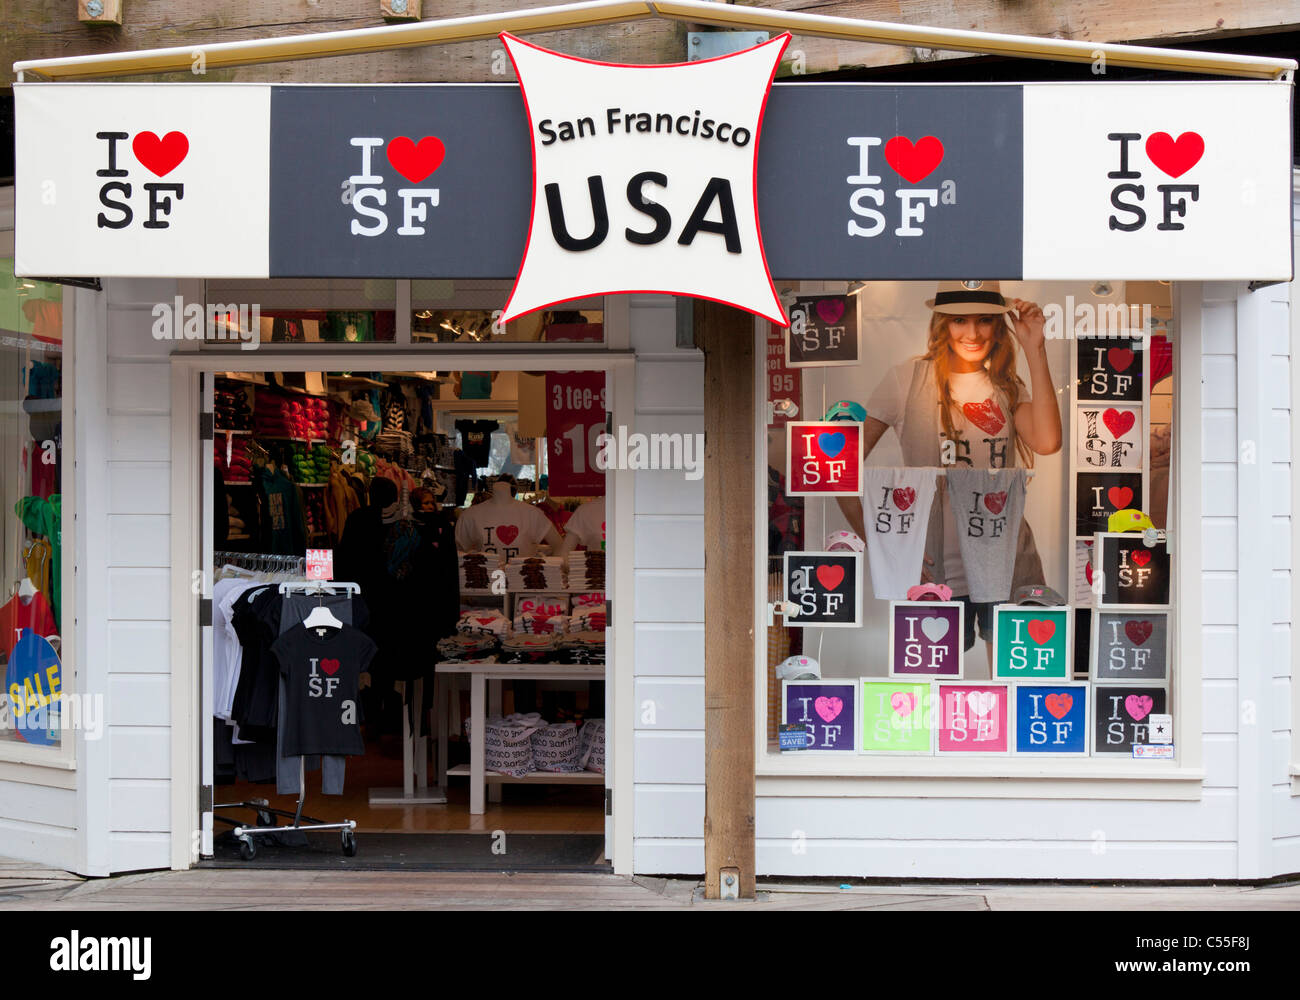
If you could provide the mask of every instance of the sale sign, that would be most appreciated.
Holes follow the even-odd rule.
[[[861,683],[862,715],[862,731],[861,750],[865,753],[882,753],[895,752],[928,754],[932,752],[932,719],[931,686],[929,682],[886,681],[863,679]]]
[[[1010,605],[997,605],[993,611],[994,678],[1022,681],[1063,680],[1070,677],[1071,628],[1072,614],[1068,607],[1049,607]]]
[[[936,725],[937,747],[939,753],[1010,753],[1009,723],[1010,715],[1009,686],[1005,684],[961,684],[939,683],[937,687]]]
[[[918,676],[958,679],[962,677],[965,603],[959,602],[891,601],[890,606],[890,655],[889,664],[891,677]]]
[[[1087,706],[1088,684],[1074,684],[1050,685],[1025,684],[1015,686],[1016,753],[1026,753],[1072,755],[1087,755]]]
[[[592,497],[605,495],[605,477],[597,462],[606,421],[605,376],[604,372],[548,372],[546,376],[546,437],[548,452],[548,489],[553,496]]]
[[[783,681],[783,724],[797,724],[803,726],[807,734],[807,741],[803,749],[816,752],[856,752],[855,729],[857,684],[855,680],[804,680],[800,681]]]
[[[333,549],[307,549],[305,553],[306,573],[306,580],[314,580],[329,581],[333,579]]]
[[[849,421],[787,422],[786,494],[790,496],[862,496],[862,423]]]

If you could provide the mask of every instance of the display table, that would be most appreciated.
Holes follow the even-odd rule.
[[[435,667],[435,678],[444,681],[435,685],[435,710],[445,717],[442,697],[452,686],[444,682],[454,675],[468,675],[470,680],[471,765],[447,769],[447,725],[438,726],[439,785],[444,785],[446,776],[468,775],[470,781],[470,814],[479,815],[485,812],[487,783],[604,784],[605,774],[593,772],[534,772],[519,778],[497,773],[487,774],[485,767],[485,734],[487,710],[487,682],[514,679],[543,680],[604,680],[606,664],[555,664],[543,663],[521,664],[438,662]]]

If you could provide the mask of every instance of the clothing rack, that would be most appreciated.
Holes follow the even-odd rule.
[[[214,551],[214,564],[219,568],[224,565],[230,565],[256,572],[290,572],[300,576],[305,575],[305,559],[301,557],[266,553],[257,553],[226,551]]]
[[[240,855],[245,860],[252,860],[257,852],[255,837],[291,833],[316,833],[334,831],[340,832],[343,852],[348,857],[355,856],[357,851],[355,832],[356,820],[346,819],[339,822],[330,822],[302,815],[307,793],[305,756],[299,756],[299,792],[295,812],[290,812],[271,807],[266,799],[258,799],[214,805],[214,819],[233,825],[233,836],[240,841]],[[349,595],[360,594],[361,588],[357,583],[316,580],[281,581],[277,589],[282,596],[294,593],[313,595],[342,592]],[[257,813],[256,826],[250,827],[226,817],[216,815],[215,809],[251,809]],[[277,817],[292,819],[291,825],[276,826]],[[293,559],[297,557],[269,557]]]

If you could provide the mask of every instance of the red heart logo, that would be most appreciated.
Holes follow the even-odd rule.
[[[321,659],[319,663],[321,670],[328,675],[332,676],[340,669],[340,661],[337,659]]]
[[[1085,577],[1088,584],[1091,585],[1093,581],[1093,570],[1090,561],[1085,564]]]
[[[419,183],[437,170],[443,161],[445,154],[445,146],[438,137],[427,136],[420,139],[418,144],[408,137],[400,136],[390,141],[386,149],[386,155],[391,165],[412,183]]]
[[[519,529],[516,525],[500,525],[495,528],[498,539],[504,544],[509,545],[518,537]]]
[[[1204,151],[1204,140],[1200,134],[1190,131],[1182,133],[1176,141],[1167,132],[1157,132],[1148,137],[1145,148],[1148,156],[1157,167],[1170,176],[1176,178],[1187,172],[1202,158]]]
[[[1109,408],[1103,414],[1103,421],[1115,439],[1119,439],[1134,426],[1137,417],[1133,410],[1120,411],[1114,408]]]
[[[1027,626],[1030,636],[1037,645],[1045,645],[1053,636],[1055,632],[1055,622],[1050,620],[1030,620]]]
[[[161,139],[150,130],[136,134],[132,143],[132,150],[136,158],[144,167],[160,177],[164,176],[177,167],[187,156],[189,149],[189,142],[186,135],[178,131],[170,131]]]
[[[917,184],[937,168],[944,156],[944,148],[942,142],[934,136],[926,136],[917,141],[915,145],[906,136],[896,136],[886,143],[884,149],[886,160],[895,171],[910,183]]]
[[[1072,694],[1067,693],[1049,694],[1044,698],[1044,703],[1049,713],[1059,720],[1069,712],[1073,704]]]
[[[823,564],[817,567],[816,574],[817,579],[826,590],[835,590],[845,577],[845,569],[841,566]]]
[[[1108,499],[1115,509],[1119,510],[1127,508],[1133,497],[1133,489],[1126,487],[1113,487],[1108,490],[1107,495]]]
[[[964,414],[969,421],[988,434],[996,434],[1005,424],[1005,418],[1000,407],[990,398],[978,403],[964,403],[962,409]]]
[[[816,311],[821,319],[828,325],[836,323],[843,315],[845,311],[845,303],[839,299],[824,299],[817,302]]]
[[[1153,630],[1153,622],[1146,620],[1130,620],[1125,623],[1125,632],[1130,641],[1137,645],[1143,644],[1150,636]]]
[[[901,511],[907,510],[914,502],[916,498],[916,491],[912,488],[899,488],[892,491],[893,501],[896,507]]]
[[[1004,491],[999,493],[995,493],[985,494],[983,501],[987,509],[994,514],[1000,514],[1004,508],[1007,498],[1007,492]]]
[[[1140,567],[1146,566],[1151,558],[1151,552],[1145,549],[1132,551],[1132,560]]]
[[[1118,372],[1125,372],[1131,364],[1135,355],[1131,349],[1115,347],[1108,350],[1107,356],[1109,364]]]
[[[485,618],[477,618],[476,620],[482,625],[487,625],[495,621],[495,618],[491,617]]]

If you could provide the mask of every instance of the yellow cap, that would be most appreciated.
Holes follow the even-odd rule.
[[[1152,520],[1146,513],[1134,508],[1130,508],[1114,512],[1109,518],[1108,525],[1108,532],[1118,532],[1139,531],[1154,527]]]

